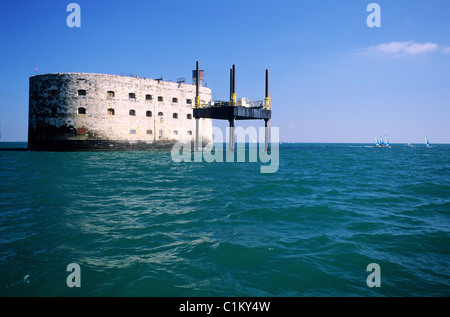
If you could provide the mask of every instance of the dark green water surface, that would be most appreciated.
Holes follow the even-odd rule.
[[[358,144],[280,144],[280,168],[273,174],[260,174],[260,163],[174,163],[169,152],[132,151],[124,152],[37,152],[15,151],[0,152],[0,296],[450,296],[450,145],[436,145],[431,148],[394,144],[390,149]],[[81,288],[68,288],[66,266],[75,262],[81,267]],[[381,269],[381,287],[367,287],[368,263],[378,263]]]

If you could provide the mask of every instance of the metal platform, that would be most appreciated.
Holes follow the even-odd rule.
[[[256,108],[237,106],[209,106],[211,107],[197,108],[193,108],[193,115],[196,119],[200,118],[204,118],[226,120],[245,120],[258,119],[271,120],[271,110],[260,108]]]
[[[268,72],[266,68],[265,93],[265,99],[257,101],[247,101],[243,102],[244,98],[237,102],[236,89],[236,70],[234,64],[230,70],[230,101],[216,101],[208,105],[202,105],[200,104],[198,75],[196,78],[196,102],[193,111],[193,115],[196,120],[195,151],[199,151],[199,119],[203,118],[224,120],[228,120],[230,128],[229,143],[229,150],[234,153],[235,143],[235,138],[234,134],[235,120],[256,120],[254,119],[264,120],[265,124],[265,152],[270,151],[270,132],[271,110],[271,104],[269,95]],[[197,60],[195,73],[199,75],[199,63]]]

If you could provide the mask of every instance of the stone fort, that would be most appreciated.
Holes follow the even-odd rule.
[[[106,150],[160,148],[169,147],[179,141],[187,142],[195,140],[195,120],[193,114],[197,86],[184,83],[125,76],[85,73],[51,73],[29,77],[29,117],[28,146],[30,150],[84,150],[93,149]],[[199,120],[200,128],[199,132],[204,143],[212,140],[212,119],[203,119]],[[202,86],[200,80],[199,93],[202,105],[211,101],[211,89]]]

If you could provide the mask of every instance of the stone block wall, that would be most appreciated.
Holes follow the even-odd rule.
[[[29,148],[33,150],[83,148],[106,148],[110,149],[170,145],[177,141],[193,141],[195,134],[195,120],[192,115],[195,102],[196,86],[190,84],[167,82],[150,79],[101,74],[75,73],[54,73],[34,76],[30,78],[29,117]],[[204,141],[210,141],[212,137],[212,119],[200,119],[200,133]],[[211,90],[200,86],[200,97],[203,104],[211,101]]]

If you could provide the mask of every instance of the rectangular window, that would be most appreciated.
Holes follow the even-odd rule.
[[[131,129],[130,132],[130,134],[136,134],[136,130],[135,129]]]
[[[163,97],[162,96],[158,96],[158,101],[162,102],[163,101]]]
[[[115,92],[113,91],[107,91],[107,98],[114,98],[115,96]]]
[[[152,134],[152,130],[147,130],[147,134],[151,135]]]

